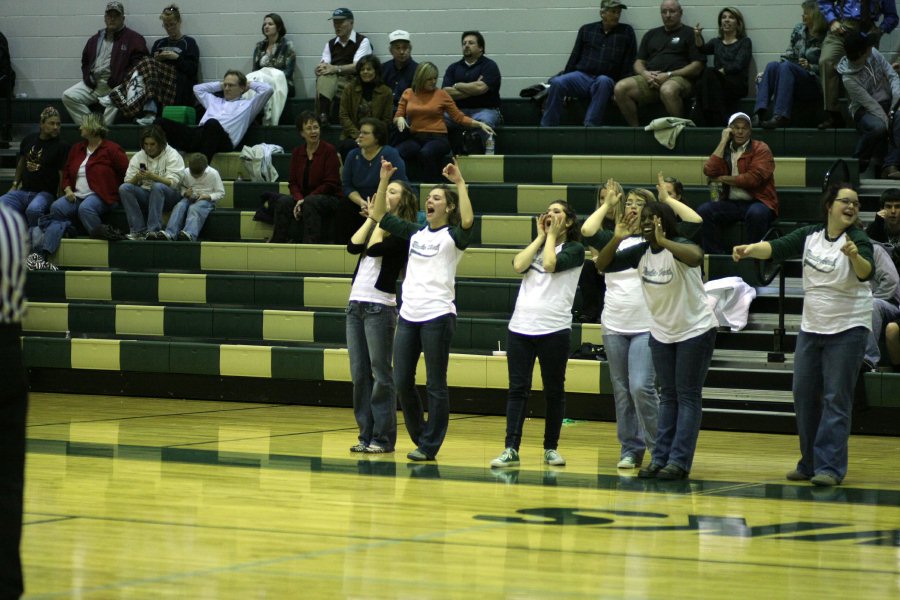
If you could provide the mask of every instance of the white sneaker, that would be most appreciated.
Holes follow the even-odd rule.
[[[636,469],[639,465],[635,457],[629,454],[623,457],[617,464],[617,469]]]
[[[109,95],[106,95],[98,97],[98,102],[104,107],[111,107],[112,105],[112,101]]]
[[[129,233],[127,234],[126,235],[126,239],[134,241],[143,240],[147,238],[147,234],[145,233]]]
[[[520,462],[518,452],[513,448],[506,448],[498,457],[491,461],[490,465],[494,468],[501,468],[519,466]]]
[[[560,455],[556,449],[547,449],[544,453],[544,463],[548,465],[555,466],[563,466],[566,464],[566,460]]]
[[[142,126],[149,126],[155,123],[156,117],[154,114],[148,113],[143,116],[135,119],[135,123]]]

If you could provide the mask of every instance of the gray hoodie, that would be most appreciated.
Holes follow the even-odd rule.
[[[880,118],[887,127],[888,117],[882,105],[889,104],[893,109],[900,100],[900,79],[887,60],[874,47],[864,63],[855,64],[850,62],[845,55],[837,65],[837,72],[841,75],[849,100],[849,110],[851,115],[855,115],[861,107],[868,113]]]

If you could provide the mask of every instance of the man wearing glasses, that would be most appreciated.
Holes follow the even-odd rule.
[[[703,219],[701,247],[708,254],[727,254],[731,252],[721,241],[721,231],[725,226],[743,220],[744,228],[741,244],[754,243],[763,239],[778,211],[778,202],[774,177],[775,164],[772,152],[766,143],[751,139],[751,119],[746,113],[738,112],[731,116],[717,146],[704,165],[704,173],[712,183],[721,184],[722,191],[718,198],[705,203],[698,207],[697,211]]]

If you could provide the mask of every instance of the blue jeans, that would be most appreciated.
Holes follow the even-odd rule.
[[[663,466],[673,464],[690,473],[702,417],[702,388],[711,361],[717,330],[713,328],[704,333],[680,342],[670,344],[662,343],[651,336],[649,343],[660,389],[658,431],[652,461]]]
[[[446,314],[431,320],[422,322],[412,322],[399,318],[393,351],[394,363],[394,381],[403,412],[407,431],[419,450],[429,457],[434,458],[440,449],[449,424],[449,394],[447,380],[450,346],[456,324],[456,315]],[[415,385],[416,367],[420,353],[424,353],[426,372],[426,393],[428,405],[428,422],[425,421],[423,406]]]
[[[425,181],[443,181],[442,171],[448,160],[451,153],[451,146],[447,135],[441,134],[413,134],[398,145],[396,149],[406,164],[420,162],[422,166],[422,176]]]
[[[31,192],[20,190],[14,190],[0,197],[0,203],[24,216],[28,225],[30,238],[30,246],[34,248],[41,236],[39,225],[39,219],[48,212],[50,206],[54,199],[50,192]]]
[[[771,96],[774,104],[774,109],[770,116],[781,116],[790,118],[793,104],[795,100],[813,100],[821,98],[821,87],[817,77],[796,63],[785,61],[768,63],[757,86],[757,97],[754,112],[768,109]]]
[[[498,108],[468,108],[470,109],[460,108],[461,112],[475,120],[485,123],[495,130],[501,121],[501,114]],[[455,128],[462,128],[462,126],[457,124],[445,116],[445,121],[449,130]],[[488,134],[479,128],[476,130],[486,143]]]
[[[744,239],[741,243],[753,243],[762,240],[775,218],[774,212],[767,206],[761,202],[754,200],[721,200],[714,202],[710,201],[698,206],[697,211],[703,219],[701,231],[701,245],[704,251],[709,254],[730,254],[732,249],[724,247],[721,238],[721,231],[723,227],[742,220],[744,224]]]
[[[853,157],[866,161],[877,160],[883,157],[883,166],[900,166],[900,150],[898,146],[900,142],[900,118],[894,118],[892,129],[889,133],[881,118],[865,111],[865,109],[859,109],[855,116],[856,127],[860,135],[854,151]],[[883,105],[885,112],[889,114],[890,105]]]
[[[584,120],[584,126],[601,126],[607,104],[612,96],[615,84],[614,80],[604,75],[594,76],[578,71],[575,71],[554,77],[550,81],[550,86],[544,106],[544,112],[541,122],[541,126],[559,126],[563,102],[566,97],[591,98]]]
[[[880,345],[881,341],[884,336],[886,324],[891,322],[900,320],[900,308],[880,298],[873,298],[872,330],[869,333],[865,353],[865,359],[877,366],[881,359],[881,352]]]
[[[72,227],[76,213],[85,231],[89,234],[102,223],[101,217],[119,204],[106,204],[97,194],[91,194],[83,199],[78,199],[74,202],[69,202],[65,196],[57,199],[51,205],[49,215],[44,218],[42,226],[42,236],[32,249],[52,254],[56,252],[67,229]]]
[[[841,481],[845,477],[848,465],[848,448],[854,392],[869,331],[863,327],[857,327],[835,334],[815,334],[799,330],[794,357],[793,397],[800,443],[801,456],[796,469],[807,475],[828,474]]]
[[[359,441],[366,446],[371,442],[392,451],[396,445],[397,427],[396,399],[391,362],[392,348],[397,319],[397,308],[378,303],[351,301],[346,310],[346,337],[353,388],[353,399],[354,415],[359,428]]]
[[[620,459],[630,455],[640,464],[647,449],[652,456],[657,432],[657,423],[659,407],[659,398],[655,385],[656,375],[652,360],[649,342],[650,333],[622,334],[603,332],[603,342],[607,357],[615,403],[618,439],[621,446]]]
[[[566,400],[564,389],[566,367],[569,353],[571,330],[566,329],[554,333],[533,336],[520,334],[509,331],[507,341],[507,360],[509,383],[505,447],[519,449],[524,421],[526,417],[526,402],[531,391],[533,370],[535,359],[539,361],[546,405],[546,413],[543,445],[545,450],[557,448],[564,416]]]
[[[195,240],[199,239],[199,234],[202,229],[209,214],[215,207],[215,203],[205,200],[192,201],[187,198],[182,198],[175,206],[171,212],[165,232],[173,239],[177,237],[178,233],[182,230],[188,234]]]
[[[162,183],[154,182],[150,190],[133,184],[127,183],[122,184],[119,189],[120,199],[126,213],[130,231],[132,233],[156,232],[162,229],[162,216],[163,210],[170,210],[179,200],[181,196],[176,190]],[[145,223],[143,213],[146,209],[147,218]]]

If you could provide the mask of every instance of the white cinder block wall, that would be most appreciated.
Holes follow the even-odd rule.
[[[414,58],[434,61],[441,70],[460,57],[459,35],[464,29],[479,29],[485,36],[487,54],[498,63],[503,75],[502,97],[515,97],[522,88],[545,79],[563,68],[580,25],[598,19],[599,0],[456,0],[450,3],[445,0],[341,0],[333,6],[307,0],[180,0],[184,33],[196,37],[201,53],[201,79],[216,79],[229,67],[249,71],[253,45],[261,39],[262,16],[271,11],[281,14],[298,55],[295,77],[299,97],[311,97],[314,92],[313,70],[331,33],[330,10],[345,5],[355,12],[356,29],[370,36],[380,59],[388,56],[387,34],[396,28],[406,29],[412,33]],[[16,91],[32,97],[57,97],[80,76],[80,55],[87,37],[102,27],[106,0],[0,0],[0,29],[8,38],[18,79]],[[743,13],[749,36],[753,39],[755,67],[759,71],[785,49],[792,26],[800,20],[800,2],[760,0],[753,4],[736,4]],[[158,16],[166,0],[125,0],[126,24],[146,37],[149,45],[164,34]],[[635,28],[639,41],[645,30],[660,25],[658,0],[625,0],[630,9],[623,11],[623,20]],[[709,0],[691,0],[683,2],[685,24],[702,23],[708,36],[716,33],[716,16],[723,5]],[[897,32],[882,40],[881,49],[893,59],[900,37]]]

